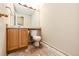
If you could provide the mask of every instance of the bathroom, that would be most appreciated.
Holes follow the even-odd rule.
[[[79,3],[45,3],[39,4],[39,1],[38,4],[29,3],[25,2],[27,3],[0,3],[0,56],[79,56],[79,34],[78,36],[79,32]]]

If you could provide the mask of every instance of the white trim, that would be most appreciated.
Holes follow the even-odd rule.
[[[49,46],[47,43],[42,41],[41,43],[44,44],[42,45],[48,48],[52,51],[54,51],[55,56],[70,56],[68,55],[67,54],[63,52],[58,50],[57,48]]]

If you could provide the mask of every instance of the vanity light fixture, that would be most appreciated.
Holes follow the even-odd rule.
[[[31,9],[35,10],[37,9],[34,9],[31,5],[30,7],[25,4],[18,3],[18,4]]]

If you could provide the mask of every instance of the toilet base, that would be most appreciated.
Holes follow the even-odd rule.
[[[40,45],[35,45],[38,44],[38,43],[35,43],[34,41],[33,46],[36,48],[42,48],[43,47],[41,43],[39,41],[39,44]]]
[[[34,42],[34,46],[37,47],[41,46],[40,45],[40,43],[38,42]]]

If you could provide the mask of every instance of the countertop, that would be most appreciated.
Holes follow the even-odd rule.
[[[24,29],[22,28],[26,29],[25,28],[29,30],[41,30],[41,28],[32,28],[20,27],[7,27],[7,29],[13,28],[16,29],[14,28],[18,29],[21,28]]]

